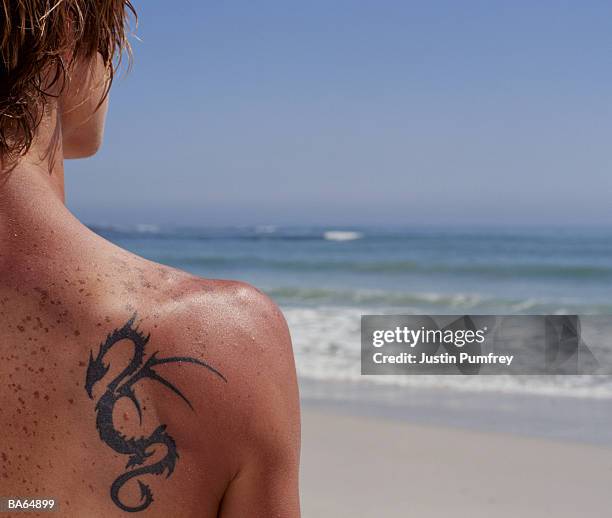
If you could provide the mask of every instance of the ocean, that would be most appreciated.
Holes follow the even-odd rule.
[[[280,227],[270,226],[214,228],[163,227],[151,225],[124,227],[91,225],[92,230],[117,244],[149,259],[185,270],[204,277],[239,279],[253,284],[271,296],[283,310],[291,330],[299,376],[307,387],[312,381],[355,382],[379,385],[446,387],[464,391],[492,391],[553,394],[587,398],[612,398],[612,378],[608,376],[360,376],[360,315],[365,314],[547,314],[612,315],[612,229],[573,229],[430,228],[424,229],[359,227]],[[612,355],[612,342],[591,344],[605,359]]]

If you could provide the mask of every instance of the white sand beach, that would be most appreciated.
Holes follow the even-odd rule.
[[[557,518],[611,516],[612,448],[552,440],[411,424],[406,422],[376,418],[336,415],[330,411],[306,407],[303,411],[302,476],[301,494],[303,518],[387,518],[467,516],[471,518],[524,518],[550,516]]]

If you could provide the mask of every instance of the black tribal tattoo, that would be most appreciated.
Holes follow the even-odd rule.
[[[87,369],[85,387],[89,397],[93,400],[93,387],[106,376],[110,366],[103,363],[104,357],[115,344],[122,340],[132,341],[134,348],[134,354],[128,365],[113,379],[106,385],[106,389],[95,404],[96,416],[96,426],[101,440],[118,453],[129,456],[126,467],[127,471],[118,477],[110,487],[110,497],[117,507],[127,512],[137,512],[146,509],[153,501],[153,495],[149,486],[141,481],[140,477],[147,474],[160,475],[167,471],[166,479],[172,474],[179,456],[175,441],[166,431],[166,424],[161,424],[147,437],[127,437],[115,428],[113,422],[113,411],[116,404],[121,398],[127,398],[132,401],[138,413],[139,419],[142,425],[142,408],[134,390],[134,385],[139,381],[146,378],[159,382],[177,394],[194,410],[188,399],[172,384],[153,370],[156,365],[182,362],[194,364],[204,367],[226,382],[226,378],[217,370],[204,362],[190,357],[179,357],[157,358],[157,352],[152,353],[145,361],[145,348],[151,335],[146,336],[134,326],[136,314],[123,327],[112,332],[100,346],[96,359],[91,352]],[[119,497],[119,492],[126,483],[137,476],[140,490],[140,504],[133,506],[123,503]],[[153,445],[164,445],[166,453],[158,462],[143,467],[146,459],[154,454]]]

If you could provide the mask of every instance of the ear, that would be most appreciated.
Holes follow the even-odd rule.
[[[59,106],[62,129],[62,138],[64,158],[82,158],[91,156],[97,152],[102,144],[106,114],[108,106],[108,97],[100,104],[108,83],[107,71],[100,55],[96,54],[95,58],[87,62],[74,63],[71,70],[69,79],[59,99]]]

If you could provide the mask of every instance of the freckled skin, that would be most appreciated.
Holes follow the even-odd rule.
[[[108,489],[113,480],[125,470],[126,458],[115,458],[96,432],[94,403],[83,388],[90,350],[95,351],[108,332],[122,325],[130,315],[124,308],[126,299],[138,310],[141,328],[151,335],[151,346],[163,356],[188,355],[213,365],[229,379],[227,385],[189,365],[170,365],[162,371],[190,399],[194,412],[164,388],[145,383],[137,389],[144,413],[153,418],[146,425],[166,424],[177,444],[180,457],[171,479],[150,476],[144,481],[154,489],[155,499],[145,516],[224,516],[221,501],[237,489],[231,485],[241,478],[273,476],[275,466],[285,475],[296,477],[298,435],[296,390],[288,335],[279,312],[269,300],[249,286],[231,282],[201,280],[171,269],[163,279],[158,275],[159,267],[132,256],[125,259],[149,269],[149,281],[156,289],[141,288],[137,294],[124,292],[121,279],[134,273],[130,266],[122,265],[106,283],[93,289],[94,295],[86,305],[75,304],[83,295],[76,290],[64,289],[61,295],[64,311],[42,299],[37,288],[55,278],[55,269],[68,270],[80,262],[81,253],[72,254],[67,251],[57,262],[46,254],[44,263],[37,257],[20,258],[21,267],[1,272],[0,293],[8,302],[0,323],[4,335],[0,347],[0,426],[3,430],[0,475],[4,494],[34,494],[34,486],[41,488],[38,495],[60,498],[63,516],[122,516],[109,499]],[[82,229],[89,261],[96,249],[96,264],[116,265],[114,258],[125,254]],[[128,406],[115,416],[115,422],[129,426],[139,420],[135,408]],[[20,273],[27,259],[37,270],[29,290]],[[126,494],[136,503],[139,499],[136,484]],[[120,297],[108,297],[109,286],[114,286]],[[256,492],[266,489],[255,489],[260,482],[244,480]],[[30,296],[16,296],[15,285]],[[70,250],[75,250],[74,235],[71,231]],[[26,312],[32,312],[34,319],[25,319]],[[274,502],[261,504],[268,507],[281,504]]]
[[[299,518],[297,480],[299,457],[299,405],[290,337],[284,319],[275,304],[253,287],[237,282],[204,279],[140,258],[100,238],[75,219],[63,205],[62,141],[50,138],[62,118],[55,100],[30,152],[10,173],[0,172],[0,472],[1,496],[53,497],[59,501],[62,517],[106,518],[127,516],[110,500],[111,483],[126,470],[127,459],[104,444],[96,427],[96,403],[110,382],[129,362],[134,349],[126,343],[108,355],[109,375],[95,385],[90,398],[86,385],[88,363],[108,334],[121,327],[136,313],[139,329],[150,336],[146,349],[162,358],[191,357],[213,366],[227,379],[226,383],[195,364],[177,363],[157,366],[158,372],[187,397],[193,409],[165,385],[144,379],[134,387],[144,415],[141,426],[135,405],[125,398],[113,415],[113,424],[127,436],[148,436],[162,423],[175,442],[179,456],[172,476],[144,475],[142,479],[154,493],[154,503],[136,515],[150,517]],[[141,497],[137,480],[127,483],[121,499],[136,505]],[[52,155],[43,153],[53,141],[57,148]],[[54,156],[54,163],[40,162],[40,156]],[[164,453],[162,448],[150,457],[153,463]],[[53,516],[25,512],[23,516]],[[90,124],[102,123],[94,116]],[[61,105],[70,106],[69,97]]]

